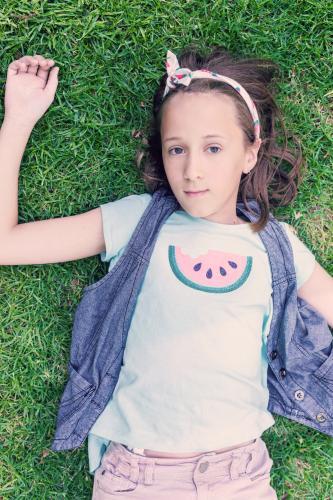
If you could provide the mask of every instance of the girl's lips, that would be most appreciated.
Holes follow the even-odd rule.
[[[189,191],[184,191],[186,195],[191,196],[189,197],[193,197],[200,196],[204,194],[209,190],[204,190],[202,191],[193,192]]]

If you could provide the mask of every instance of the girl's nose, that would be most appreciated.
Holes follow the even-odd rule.
[[[194,179],[201,178],[202,176],[202,170],[200,166],[200,160],[196,159],[192,157],[193,158],[188,158],[188,160],[186,163],[184,170],[184,178],[188,180],[192,180]]]

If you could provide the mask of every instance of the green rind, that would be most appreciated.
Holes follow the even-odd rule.
[[[178,278],[182,282],[186,285],[195,289],[211,293],[225,293],[230,292],[238,288],[245,282],[249,275],[251,271],[253,258],[248,255],[245,268],[240,278],[235,282],[231,285],[224,287],[210,287],[198,284],[189,279],[182,273],[178,267],[175,256],[175,246],[170,245],[168,255],[169,253],[169,261],[172,269],[174,273]]]

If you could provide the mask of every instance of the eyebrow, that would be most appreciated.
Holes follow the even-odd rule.
[[[202,137],[203,139],[210,138],[220,138],[224,139],[224,137],[219,135],[214,134],[210,134]],[[165,139],[164,143],[165,142],[176,140],[182,140],[181,137],[170,137],[166,139]]]

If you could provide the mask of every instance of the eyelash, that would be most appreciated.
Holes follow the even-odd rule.
[[[177,154],[171,154],[171,150],[172,151],[175,149],[184,149],[180,147],[173,147],[175,148],[171,148],[168,153],[172,156],[180,156]],[[218,146],[209,146],[209,148],[218,148],[221,150],[223,149]]]

